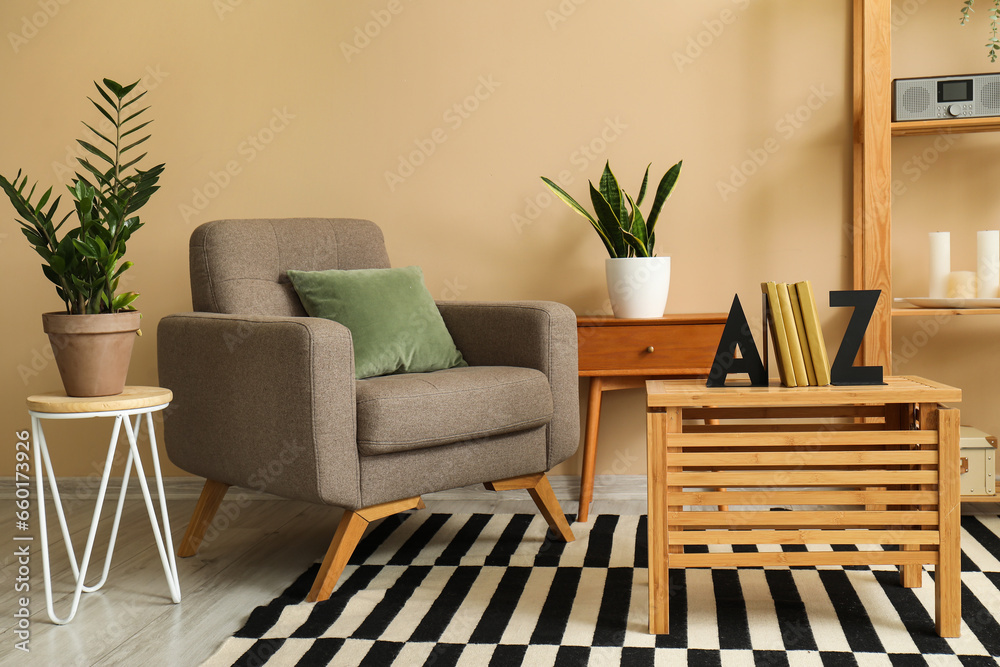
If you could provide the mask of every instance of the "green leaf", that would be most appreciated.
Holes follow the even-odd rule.
[[[82,124],[86,127],[92,132],[105,141],[113,146],[116,143],[110,139],[87,123],[83,122]]]
[[[597,189],[590,183],[590,190],[591,199],[595,209],[600,227],[610,241],[614,251],[611,257],[622,257],[628,253],[626,244],[622,236],[622,225],[611,205]]]
[[[646,223],[637,204],[636,204],[627,193],[625,195],[628,200],[632,211],[631,220],[631,224],[629,230],[629,235],[636,239],[640,243],[642,252],[640,256],[648,256],[648,240]],[[636,249],[638,254],[640,247],[632,244]]]
[[[124,109],[129,106],[139,101],[145,96],[148,91],[143,91],[134,97],[123,103],[121,108]],[[123,123],[128,121],[130,119],[126,119]],[[133,117],[138,114],[134,114]]]
[[[600,237],[606,248],[611,256],[615,257],[615,249],[610,240],[605,233],[596,219],[573,198],[559,186],[549,179],[545,177],[541,177],[543,181],[556,195],[560,199],[580,215],[588,220]]]
[[[141,144],[150,138],[150,135],[146,135],[146,136],[121,149],[121,153],[123,154],[138,145]]]
[[[107,162],[108,164],[113,166],[115,164],[115,160],[99,149],[88,142],[81,140],[77,142],[89,152]]]
[[[104,115],[113,126],[117,126],[118,125],[114,117],[100,105],[97,102],[90,98],[88,98],[103,116]]]
[[[91,247],[87,244],[77,239],[72,239],[72,244],[79,254],[87,258],[96,260],[98,258],[96,249]]]
[[[644,198],[648,182],[649,170],[651,166],[651,163],[647,165],[647,167],[638,196],[635,203],[640,206]]]
[[[108,103],[113,109],[117,109],[119,102],[111,97],[100,85],[95,82],[95,86],[98,91],[101,95]],[[108,87],[109,91],[110,89],[112,93],[115,93],[115,89]],[[116,93],[116,97],[119,97]],[[118,85],[114,84],[116,86]]]
[[[22,226],[21,231],[28,240],[33,246],[46,247],[47,245],[46,241],[35,231]]]
[[[658,218],[661,209],[664,203],[671,193],[680,174],[683,161],[679,161],[668,170],[661,180],[657,188],[651,210],[646,225],[648,233],[652,233]]]
[[[607,161],[600,180],[599,189],[600,193],[610,206],[615,213],[615,217],[619,222],[626,221],[627,217],[627,213],[625,209],[625,203],[620,186],[617,180],[610,169],[609,163]]]
[[[112,313],[125,309],[129,309],[130,305],[134,302],[139,295],[134,292],[127,292],[116,295],[112,301],[111,306]]]

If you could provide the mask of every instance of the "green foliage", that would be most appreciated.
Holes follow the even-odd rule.
[[[646,194],[650,165],[648,165],[636,200],[622,191],[607,162],[597,189],[590,183],[590,197],[596,216],[592,215],[561,188],[548,178],[542,177],[546,185],[563,201],[579,214],[588,220],[598,234],[612,258],[638,257],[649,257],[653,255],[655,240],[654,228],[664,203],[671,193],[680,174],[682,165],[682,160],[671,167],[659,182],[648,217],[644,218],[639,208]]]
[[[985,45],[988,50],[988,54],[991,62],[996,62],[1000,48],[1000,38],[998,38],[998,22],[1000,22],[1000,0],[993,0],[993,6],[988,11],[990,18],[990,35]],[[970,15],[973,11],[974,0],[963,0],[961,11],[960,25],[966,25],[971,17]]]
[[[59,231],[74,211],[57,220],[58,196],[46,210],[52,193],[51,186],[33,203],[37,183],[25,194],[28,178],[19,171],[12,182],[0,175],[0,185],[14,206],[22,232],[43,260],[42,272],[51,281],[69,314],[92,314],[134,310],[133,302],[138,295],[133,292],[116,293],[121,275],[134,264],[129,261],[121,262],[131,235],[143,225],[136,214],[158,188],[157,182],[164,169],[163,163],[143,171],[136,166],[146,153],[133,157],[135,148],[150,138],[148,134],[137,139],[136,134],[151,122],[138,119],[149,107],[136,110],[134,106],[146,93],[129,96],[139,82],[124,86],[105,78],[102,86],[94,82],[102,101],[89,100],[112,126],[107,136],[88,124],[83,124],[99,138],[97,145],[81,140],[77,141],[91,156],[77,159],[83,168],[68,187],[80,226],[66,231],[59,239]]]

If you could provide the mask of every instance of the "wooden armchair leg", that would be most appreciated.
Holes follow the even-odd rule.
[[[421,509],[425,507],[421,498],[418,496],[371,506],[355,510],[345,510],[321,565],[319,572],[307,597],[308,602],[324,601],[328,599],[355,549],[360,541],[369,523],[378,519],[411,509]]]
[[[529,493],[542,515],[553,531],[560,535],[564,541],[569,542],[576,540],[547,478],[543,472],[527,475],[486,483],[485,487],[490,490],[496,491],[522,489],[526,489]]]
[[[178,557],[189,557],[196,554],[207,529],[215,515],[230,485],[213,480],[206,480],[199,499],[177,553]]]

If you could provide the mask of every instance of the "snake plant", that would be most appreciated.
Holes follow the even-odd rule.
[[[123,259],[130,236],[143,225],[136,213],[158,188],[157,182],[164,169],[163,163],[143,171],[136,166],[147,153],[133,157],[134,150],[150,136],[137,137],[137,133],[151,122],[139,118],[149,107],[136,110],[134,106],[146,92],[130,96],[138,82],[123,86],[109,79],[103,79],[103,86],[94,82],[102,101],[90,100],[104,118],[103,133],[85,122],[85,126],[98,138],[93,142],[77,141],[90,156],[77,158],[84,171],[77,173],[68,189],[73,200],[79,226],[68,230],[59,238],[59,232],[73,211],[56,222],[60,196],[46,209],[52,194],[51,187],[33,201],[37,183],[25,194],[28,178],[19,171],[12,182],[0,175],[0,185],[14,206],[22,232],[43,260],[42,272],[53,283],[69,314],[93,314],[134,310],[133,302],[138,295],[133,292],[116,293],[121,275],[134,264]]]
[[[596,215],[591,214],[552,180],[542,177],[546,185],[563,201],[579,214],[588,220],[598,234],[612,258],[639,257],[653,257],[655,238],[654,228],[664,203],[671,193],[680,174],[682,165],[682,160],[671,167],[659,182],[648,217],[644,218],[639,208],[646,194],[650,165],[648,165],[636,200],[623,191],[607,162],[597,188],[590,182],[590,196]]]

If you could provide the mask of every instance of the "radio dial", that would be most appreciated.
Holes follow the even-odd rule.
[[[953,116],[960,116],[962,112],[961,105],[957,104],[951,104],[948,108],[948,112]]]

